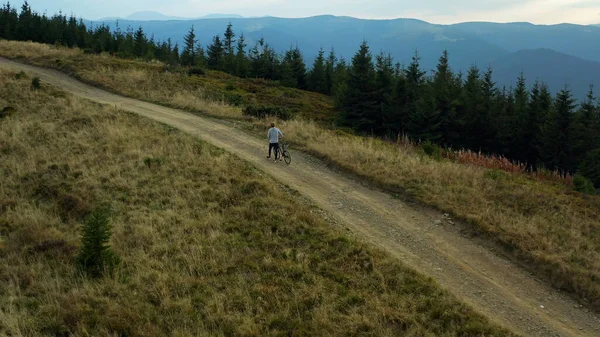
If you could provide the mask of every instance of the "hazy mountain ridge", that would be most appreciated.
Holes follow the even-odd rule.
[[[531,49],[529,50],[523,50],[507,55],[492,62],[492,66],[495,72],[495,79],[500,83],[508,85],[515,84],[517,79],[511,74],[517,74],[523,71],[528,83],[531,85],[535,80],[545,81],[553,93],[562,89],[566,86],[573,91],[578,99],[583,99],[589,89],[589,85],[594,84],[598,85],[600,80],[600,62],[584,60],[548,49]]]
[[[556,82],[560,78],[551,74],[557,69],[578,69],[575,76],[568,77],[568,83],[572,86],[577,97],[582,97],[585,93],[576,88],[586,88],[592,81],[589,75],[598,73],[600,67],[600,26],[567,24],[553,25],[536,25],[528,23],[506,23],[472,22],[449,25],[432,24],[416,19],[370,20],[325,15],[298,19],[270,17],[254,18],[221,18],[178,21],[145,21],[123,20],[119,21],[120,26],[143,27],[148,34],[153,34],[157,40],[170,38],[179,44],[193,23],[200,42],[203,46],[209,45],[214,35],[223,33],[229,21],[238,35],[243,32],[250,47],[262,37],[277,50],[282,51],[296,45],[302,49],[309,65],[320,48],[327,50],[334,48],[337,54],[349,61],[363,40],[367,40],[373,53],[390,52],[397,62],[408,64],[417,49],[425,70],[434,69],[438,59],[444,49],[449,50],[451,65],[454,69],[465,71],[474,64],[483,69],[493,64],[499,85],[510,85],[523,69],[527,78],[544,80],[553,88],[563,88],[566,81]],[[528,55],[519,51],[541,49],[536,55],[545,57],[545,62],[537,65],[528,58],[521,61],[514,59]],[[571,58],[557,57],[558,53],[572,56]],[[114,27],[114,20],[105,20],[107,24]],[[579,71],[583,65],[591,68],[587,71]],[[518,64],[523,64],[524,68],[515,70]]]
[[[96,21],[122,20],[141,21],[185,21],[202,19],[206,19],[239,18],[243,18],[243,16],[235,14],[223,14],[217,13],[209,14],[204,16],[193,18],[166,15],[159,12],[153,11],[139,11],[129,15],[124,18],[118,17],[113,17],[103,18]]]

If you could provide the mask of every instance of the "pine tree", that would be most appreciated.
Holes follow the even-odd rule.
[[[578,173],[590,180],[594,185],[596,189],[600,189],[600,148],[596,148],[586,153],[585,157],[583,159],[578,166]]]
[[[179,64],[180,62],[180,58],[179,45],[176,43],[174,47],[173,47],[171,59],[172,60],[172,64]]]
[[[514,134],[513,125],[513,121],[515,118],[515,110],[514,105],[515,105],[512,87],[508,89],[504,86],[499,95],[498,132],[498,154],[505,156],[510,157],[514,140],[511,136]]]
[[[425,77],[425,73],[421,68],[420,62],[421,58],[416,51],[409,66],[404,71],[404,75],[406,79],[406,103],[404,107],[404,115],[406,116],[407,120],[406,130],[411,137],[415,137],[416,134],[421,134],[422,132],[421,128],[423,123],[423,111],[419,111],[422,100],[423,86]]]
[[[18,37],[17,33],[17,29],[19,21],[19,17],[16,8],[11,7],[10,3],[6,3],[3,7],[0,13],[0,37],[8,40],[17,39]]]
[[[294,87],[301,89],[307,89],[307,77],[306,68],[301,51],[298,47],[290,48],[285,54],[281,65],[282,73],[282,83],[287,86]]]
[[[252,48],[249,53],[249,58],[250,70],[251,76],[259,78],[263,77],[264,78],[263,74],[263,70],[264,66],[262,60],[262,55],[264,47],[264,38],[260,38]]]
[[[16,32],[17,39],[23,41],[34,40],[33,23],[33,13],[31,8],[27,1],[25,1],[22,6],[19,15],[18,20],[18,24]]]
[[[231,22],[229,22],[224,35],[224,46],[225,70],[229,73],[235,73],[236,69],[236,55],[235,34],[232,28]]]
[[[337,61],[333,48],[330,52],[328,57],[326,61],[325,70],[325,88],[326,86],[325,94],[329,95],[333,95],[335,69]]]
[[[513,138],[513,143],[511,146],[512,157],[517,159],[523,162],[527,160],[526,155],[527,153],[531,152],[528,145],[527,132],[527,121],[530,119],[529,114],[529,96],[526,84],[526,80],[523,73],[521,73],[518,79],[514,94],[515,104],[514,106],[515,110],[515,117],[512,123],[511,129],[515,132],[511,135]]]
[[[380,134],[384,131],[389,131],[389,129],[384,126],[384,116],[389,115],[395,108],[393,105],[394,75],[394,71],[393,60],[390,54],[381,53],[376,57],[375,74],[376,99],[379,106],[374,115],[369,117],[375,123],[373,128],[376,133]]]
[[[544,145],[542,155],[546,167],[567,172],[574,172],[574,165],[572,147],[572,135],[570,134],[573,118],[573,111],[576,105],[570,90],[565,88],[559,92],[554,103],[554,108],[551,112],[543,130]]]
[[[535,81],[530,93],[530,98],[527,117],[524,122],[523,129],[524,130],[523,137],[526,143],[526,151],[523,156],[530,169],[535,169],[538,165],[538,161],[540,157],[540,151],[543,144],[542,133],[542,129],[548,114],[548,110],[549,103],[544,103],[544,102],[549,94],[542,83],[542,85],[537,81]]]
[[[498,91],[496,84],[493,80],[493,70],[489,66],[487,70],[484,74],[481,82],[482,106],[482,120],[484,124],[483,129],[479,131],[482,142],[479,147],[486,153],[493,153],[498,147],[497,137],[498,133],[498,125],[500,120],[498,102]]]
[[[279,80],[281,84],[285,86],[294,88],[298,87],[298,83],[297,79],[294,75],[292,68],[292,61],[294,57],[293,54],[293,50],[290,46],[290,49],[283,54],[282,60],[279,71]]]
[[[147,42],[146,36],[141,26],[140,26],[136,32],[135,31],[134,40],[134,54],[135,56],[140,58],[145,56],[146,54]]]
[[[484,118],[483,109],[484,105],[482,88],[483,90],[483,86],[479,69],[474,65],[469,68],[461,95],[461,104],[460,108],[457,112],[457,119],[463,130],[460,134],[458,146],[468,148],[474,150],[481,150],[481,145],[484,141],[481,136],[481,131],[487,123]]]
[[[349,77],[349,70],[345,59],[341,58],[336,64],[334,68],[332,79],[332,95],[334,99],[335,105],[339,109],[343,104],[344,95],[348,81]]]
[[[591,85],[585,101],[581,105],[579,110],[574,118],[572,130],[573,140],[573,154],[576,162],[579,163],[586,157],[587,153],[596,148],[600,148],[600,137],[599,139],[600,126],[597,121],[595,99],[593,89]]]
[[[315,58],[312,68],[308,76],[308,88],[309,90],[321,93],[327,93],[327,87],[326,68],[324,54],[324,50],[321,48],[319,51],[317,58]]]
[[[452,95],[453,75],[449,65],[449,58],[447,50],[445,50],[439,60],[432,84],[436,102],[436,109],[440,117],[440,127],[442,134],[440,141],[448,145],[453,143],[456,141],[457,137],[455,121],[456,120],[455,111],[452,103],[453,101]]]
[[[197,50],[196,46],[197,42],[194,26],[192,25],[188,33],[184,38],[184,47],[181,56],[181,64],[185,66],[194,66],[198,65]]]
[[[415,139],[420,141],[436,143],[440,141],[442,137],[440,117],[439,112],[436,108],[436,101],[432,83],[426,81],[423,85],[419,96],[418,107],[415,115],[411,115],[408,122],[409,127],[412,131],[411,136]]]
[[[407,81],[402,72],[396,69],[394,70],[395,78],[390,106],[386,109],[385,109],[382,117],[383,123],[382,121],[384,131],[387,135],[392,136],[405,133],[407,125],[406,108],[405,110],[407,99]]]
[[[82,236],[82,249],[77,258],[77,262],[80,269],[92,277],[101,277],[105,270],[109,270],[119,263],[119,258],[111,249],[109,245],[109,241],[112,234],[110,223],[109,209],[105,208],[100,208],[93,211],[84,225]]]
[[[243,34],[242,34],[237,42],[235,60],[236,67],[235,70],[235,74],[240,77],[244,78],[248,76],[249,67],[248,60],[246,53],[246,49],[247,45],[245,42],[245,38]]]
[[[349,70],[349,76],[340,100],[340,105],[342,110],[339,116],[339,121],[341,125],[347,126],[359,131],[365,131],[370,132],[375,125],[369,117],[375,115],[378,110],[377,94],[375,83],[375,72],[370,51],[366,41],[364,41],[353,58],[351,66]]]
[[[208,65],[211,69],[220,70],[224,70],[225,62],[225,49],[220,37],[218,35],[214,36],[212,44],[207,48],[207,61]]]

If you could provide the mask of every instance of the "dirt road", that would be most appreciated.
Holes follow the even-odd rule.
[[[433,278],[444,287],[494,321],[518,333],[528,336],[600,336],[600,317],[582,308],[570,298],[533,278],[530,274],[470,239],[463,236],[451,226],[446,226],[443,214],[407,204],[380,191],[364,185],[328,168],[316,158],[293,151],[293,162],[291,166],[266,160],[266,142],[212,119],[200,117],[182,111],[123,97],[86,85],[59,72],[25,65],[0,58],[0,66],[34,75],[75,95],[101,103],[113,105],[182,130],[237,155],[307,197],[359,237],[387,251],[408,265]]]

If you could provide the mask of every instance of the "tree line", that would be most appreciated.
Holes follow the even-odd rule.
[[[177,44],[173,44],[170,40],[164,41],[155,41],[153,37],[148,37],[141,27],[135,30],[128,26],[124,32],[119,26],[113,31],[107,26],[103,24],[96,27],[87,27],[83,20],[60,13],[50,16],[45,13],[41,14],[33,10],[26,0],[19,10],[8,3],[4,4],[0,10],[0,39],[28,41],[72,47],[76,47],[91,53],[98,53],[107,52],[123,58],[139,58],[147,60],[155,59],[174,64],[179,63],[179,52]]]
[[[421,67],[417,52],[408,66],[396,64],[390,54],[380,53],[374,56],[364,41],[350,62],[336,56],[334,51],[327,53],[321,48],[311,67],[307,66],[299,47],[293,47],[280,54],[263,39],[258,40],[250,49],[243,34],[238,37],[230,24],[205,47],[198,41],[194,26],[190,28],[181,46],[168,40],[159,42],[145,33],[141,27],[136,30],[129,27],[123,32],[119,26],[113,31],[103,24],[93,28],[85,26],[84,21],[58,13],[52,17],[34,12],[26,1],[19,11],[8,3],[0,9],[0,38],[64,45],[95,53],[107,52],[125,58],[156,59],[170,64],[218,70],[241,77],[261,78],[278,81],[283,85],[333,96],[339,112],[338,124],[359,132],[379,136],[392,136],[404,134],[417,141],[427,141],[454,148],[461,148],[501,155],[526,164],[533,170],[542,167],[567,173],[580,173],[600,188],[600,109],[591,86],[586,100],[578,104],[567,87],[553,95],[544,83],[536,81],[529,87],[523,73],[517,80],[515,87],[498,87],[493,80],[493,70],[489,68],[483,71],[473,65],[465,74],[450,69],[448,52],[443,52],[435,69],[429,76]]]
[[[391,56],[382,53],[373,57],[365,41],[352,59],[341,85],[334,93],[339,111],[339,123],[360,132],[384,136],[402,133],[417,141],[428,141],[454,148],[466,149],[500,155],[527,164],[531,170],[545,168],[571,174],[579,174],[591,180],[596,187],[600,188],[600,110],[591,85],[586,99],[579,106],[567,86],[554,96],[543,82],[535,81],[529,89],[524,74],[519,75],[515,87],[498,87],[493,80],[493,70],[489,68],[482,72],[478,67],[472,66],[466,74],[453,72],[449,65],[449,54],[444,50],[435,69],[429,77],[420,67],[418,53],[412,58],[412,62],[406,67],[394,65]]]

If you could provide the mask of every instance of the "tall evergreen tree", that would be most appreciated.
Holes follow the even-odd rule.
[[[333,48],[330,52],[328,57],[326,61],[325,70],[325,94],[329,95],[333,95],[334,82],[335,66],[336,68],[337,59],[334,51]]]
[[[24,41],[31,40],[35,41],[33,29],[34,22],[33,12],[30,5],[29,5],[28,1],[24,1],[19,14],[19,19],[16,31],[16,35],[18,40]]]
[[[179,64],[180,62],[180,58],[179,45],[176,43],[174,47],[173,47],[171,59],[172,60],[172,64]]]
[[[382,121],[383,120],[382,126],[386,135],[393,136],[406,133],[407,125],[406,107],[407,103],[407,81],[402,72],[396,69],[394,70],[395,76],[390,106],[383,111]]]
[[[145,56],[147,51],[147,39],[142,27],[140,26],[134,35],[134,54],[136,57],[140,57],[140,58]]]
[[[345,59],[341,58],[335,65],[333,74],[332,83],[332,94],[336,107],[341,107],[344,99],[344,94],[346,90],[346,86],[348,82],[349,76],[349,71],[348,66]]]
[[[390,54],[385,54],[382,52],[376,57],[375,72],[376,99],[379,106],[374,115],[370,117],[374,122],[374,131],[380,134],[386,130],[384,119],[384,116],[388,115],[394,111],[393,98],[395,79],[393,60]]]
[[[220,70],[224,70],[225,62],[225,49],[220,37],[217,35],[214,36],[212,44],[207,48],[207,61],[208,65],[211,69]]]
[[[425,77],[425,73],[420,66],[420,57],[416,51],[409,66],[403,71],[406,79],[406,103],[404,107],[405,112],[404,113],[407,119],[407,131],[410,136],[415,137],[415,135],[423,133],[423,113],[428,113],[420,110],[421,106],[424,81]]]
[[[307,89],[307,77],[306,66],[304,62],[302,54],[299,48],[295,47],[296,48],[290,48],[285,54],[282,64],[284,75],[283,81],[286,85],[297,88],[302,89]]]
[[[493,71],[491,67],[488,67],[487,71],[485,72],[481,81],[482,108],[481,111],[482,116],[481,119],[485,125],[481,131],[480,137],[482,141],[480,147],[484,152],[489,153],[496,151],[497,147],[498,124],[500,119],[498,112],[499,101],[497,85],[493,80]]]
[[[432,84],[436,102],[436,109],[440,117],[440,127],[442,135],[440,141],[446,144],[451,144],[455,142],[457,138],[456,114],[453,105],[452,91],[453,81],[453,75],[449,65],[449,58],[447,50],[445,50],[439,60],[433,80]]]
[[[523,73],[521,73],[517,80],[517,83],[514,94],[515,104],[515,114],[511,128],[514,132],[512,135],[513,140],[511,156],[523,162],[527,161],[526,154],[530,152],[528,144],[528,140],[526,137],[528,132],[527,127],[528,127],[527,122],[529,119],[529,96],[526,84],[526,80]]]
[[[487,122],[485,119],[483,110],[484,106],[483,95],[482,91],[483,87],[479,69],[474,65],[469,69],[465,83],[463,87],[461,98],[461,108],[457,113],[457,118],[462,127],[463,131],[460,136],[459,146],[475,150],[480,150],[483,142],[481,130],[486,127]]]
[[[503,87],[503,88],[499,95],[498,129],[498,154],[511,158],[514,140],[513,136],[514,132],[513,127],[513,122],[515,118],[515,103],[513,94],[514,90],[510,88]]]
[[[311,70],[308,76],[308,88],[309,90],[321,93],[327,93],[326,61],[325,62],[324,51],[322,48],[319,51],[318,55],[315,59]]]
[[[235,74],[240,77],[247,77],[249,69],[248,59],[246,54],[246,50],[247,44],[246,44],[244,35],[242,34],[237,42],[235,59],[235,63],[236,67],[235,70]]]
[[[544,145],[542,155],[545,164],[548,168],[561,170],[567,172],[574,172],[575,165],[573,159],[571,127],[573,116],[573,111],[576,105],[570,90],[565,88],[559,92],[555,100],[554,107],[549,116],[543,130]]]
[[[597,108],[595,104],[595,100],[593,87],[591,85],[585,101],[581,105],[579,110],[574,118],[572,130],[573,142],[573,155],[576,162],[581,162],[592,149],[600,148],[600,126],[597,119]]]
[[[236,69],[236,55],[235,34],[233,30],[231,22],[230,21],[224,34],[224,59],[225,57],[224,63],[224,67],[227,72],[231,73],[235,73]]]
[[[367,42],[363,41],[360,48],[354,56],[349,71],[349,76],[340,101],[341,105],[341,109],[339,121],[341,125],[347,126],[359,131],[366,131],[370,132],[375,126],[370,117],[376,114],[378,110],[377,93],[375,82],[375,72],[370,51]]]
[[[19,21],[19,17],[16,8],[11,7],[10,3],[6,3],[3,7],[1,12],[0,19],[0,38],[8,39],[9,40],[18,38],[17,29]]]
[[[184,43],[183,50],[181,56],[181,64],[185,66],[194,66],[198,65],[197,49],[196,45],[198,41],[196,37],[194,26],[192,26],[184,38]]]
[[[531,170],[537,167],[540,156],[540,151],[543,144],[542,129],[548,114],[549,102],[545,102],[549,93],[544,89],[544,85],[536,81],[531,90],[527,116],[523,124],[523,138],[525,142],[525,153],[522,155]]]

